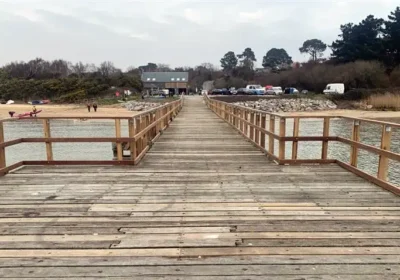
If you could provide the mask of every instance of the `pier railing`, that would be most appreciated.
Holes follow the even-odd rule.
[[[308,164],[327,164],[336,163],[340,166],[400,196],[400,188],[388,181],[389,161],[390,159],[400,164],[400,154],[390,151],[392,134],[393,128],[400,128],[400,124],[367,119],[344,117],[300,115],[286,115],[266,112],[221,101],[205,96],[205,100],[206,104],[212,111],[229,124],[277,163],[281,165]],[[382,132],[379,147],[366,144],[360,141],[360,127],[365,124],[372,124],[380,126]],[[359,150],[362,150],[379,156],[379,160],[376,175],[372,175],[365,172],[358,168]],[[298,159],[299,142],[318,142],[322,143],[320,155],[318,158],[306,159]],[[337,118],[349,120],[352,124],[351,129],[351,137],[347,138],[334,135],[330,135],[331,120]],[[314,136],[303,136],[299,135],[301,121],[306,119],[313,119],[322,121],[322,134]],[[328,157],[328,145],[333,142],[339,142],[349,146],[349,162],[345,162],[339,159],[336,154],[333,159]],[[286,130],[287,124],[289,119],[293,119],[293,135],[287,135]],[[287,142],[291,143],[291,157],[286,157]]]
[[[5,128],[4,124],[7,122],[15,122],[24,121],[21,119],[10,119],[0,120],[0,177],[14,169],[26,165],[135,165],[142,159],[153,143],[169,125],[182,108],[183,104],[183,98],[180,99],[140,113],[131,117],[41,117],[31,118],[37,121],[41,121],[43,125],[43,137],[39,138],[21,138],[5,141]],[[102,142],[116,143],[117,155],[117,160],[54,160],[52,143],[100,143]],[[51,120],[110,120],[115,122],[115,137],[51,137]],[[6,148],[17,145],[23,143],[45,143],[46,153],[47,160],[25,160],[7,166],[6,161]],[[129,137],[122,137],[121,121],[128,122]],[[129,143],[125,148],[130,150],[130,158],[124,161],[123,152],[123,143]]]

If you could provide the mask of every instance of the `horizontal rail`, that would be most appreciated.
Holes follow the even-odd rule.
[[[0,143],[0,148],[4,148],[19,144],[20,143],[22,143],[22,138],[18,138],[20,139],[16,139]]]
[[[31,137],[15,139],[8,141],[4,141],[4,123],[8,121],[23,121],[24,119],[11,118],[0,121],[0,177],[14,169],[24,165],[122,165],[131,165],[138,164],[148,151],[152,145],[160,136],[162,131],[168,128],[169,124],[177,115],[180,111],[183,105],[183,96],[179,99],[156,107],[130,117],[104,117],[100,116],[92,117],[34,117],[33,120],[41,120],[43,124],[44,137],[31,138]],[[60,119],[74,119],[97,120],[111,120],[115,122],[115,137],[51,137],[51,127],[50,120],[58,120]],[[52,143],[116,143],[117,151],[117,160],[54,160],[53,155]],[[19,144],[22,143],[45,143],[47,160],[34,160],[36,161],[25,160],[6,167],[5,148]],[[121,120],[128,120],[128,127],[129,137],[121,137]],[[130,151],[130,156],[129,160],[124,160],[123,153],[123,145],[125,142]]]
[[[254,145],[264,152],[278,164],[327,164],[336,162],[344,168],[376,184],[397,194],[400,194],[400,188],[388,182],[387,179],[389,167],[388,161],[389,159],[400,162],[400,154],[390,151],[391,137],[393,128],[400,128],[400,124],[389,122],[358,118],[339,116],[289,114],[283,114],[271,113],[252,108],[216,100],[205,95],[206,104],[209,108],[222,119],[236,129]],[[379,155],[378,175],[375,177],[362,171],[357,168],[358,150],[361,149]],[[360,124],[367,123],[382,126],[382,135],[380,148],[365,144],[360,142]],[[321,158],[313,159],[298,159],[298,143],[310,141],[322,142]],[[323,120],[323,136],[303,136],[299,135],[299,124],[301,119],[319,119]],[[352,139],[329,135],[330,123],[332,119],[344,119],[353,122]],[[350,165],[334,159],[328,159],[328,144],[333,142],[339,142],[350,146]],[[293,119],[293,136],[286,135],[286,131],[287,119]],[[292,142],[292,159],[286,158],[286,142]],[[279,146],[277,156],[275,149],[275,141],[278,141]],[[267,119],[269,119],[269,128],[266,127]],[[276,120],[278,125],[278,132],[275,128]],[[268,148],[267,150],[265,140],[268,139]]]
[[[127,161],[103,160],[54,160],[50,161],[40,160],[30,160],[26,161],[21,161],[22,165],[27,165],[25,166],[34,165],[131,165],[135,164],[131,161]]]

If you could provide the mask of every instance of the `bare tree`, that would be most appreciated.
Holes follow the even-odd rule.
[[[98,69],[98,70],[103,78],[105,79],[109,79],[111,76],[121,71],[115,67],[113,63],[109,61],[104,61],[106,62],[101,63],[99,68]]]
[[[172,71],[172,70],[168,64],[159,63],[158,65],[157,63],[157,71],[160,72],[165,72]]]
[[[86,65],[81,62],[79,62],[75,64],[70,64],[70,68],[72,72],[72,73],[76,74],[79,78],[82,78],[87,71],[87,63]]]

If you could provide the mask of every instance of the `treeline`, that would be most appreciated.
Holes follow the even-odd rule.
[[[105,61],[98,66],[91,64],[85,64],[81,62],[74,64],[61,59],[52,61],[48,61],[39,58],[26,62],[13,62],[0,68],[0,99],[10,99],[27,101],[30,99],[52,99],[56,101],[71,102],[78,101],[85,98],[95,98],[103,95],[108,92],[112,87],[121,88],[128,88],[134,91],[141,91],[143,86],[140,80],[140,72],[136,69],[131,69],[125,73],[121,70],[115,67],[112,62]]]
[[[266,52],[262,62],[263,69],[254,69],[255,55],[251,48],[247,48],[237,56],[232,50],[225,54],[221,61],[221,66],[225,76],[215,81],[215,87],[242,87],[251,82],[259,83],[265,85],[270,85],[290,86],[317,92],[321,92],[327,83],[337,82],[346,84],[346,88],[383,88],[399,86],[400,81],[400,7],[397,7],[386,20],[369,15],[358,24],[349,23],[341,26],[341,35],[329,46],[333,52],[330,58],[323,58],[323,54],[328,46],[319,39],[306,40],[299,48],[299,52],[309,54],[310,58],[307,63],[294,63],[288,53],[283,48],[273,48]]]

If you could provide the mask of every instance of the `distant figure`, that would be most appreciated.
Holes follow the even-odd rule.
[[[87,103],[87,107],[89,113],[91,110],[91,104],[88,100]]]
[[[92,106],[93,106],[94,111],[97,112],[98,105],[96,101],[94,101]]]
[[[15,111],[9,111],[10,118],[11,116],[12,118],[15,113]]]
[[[36,106],[33,106],[32,111],[33,114],[36,118],[37,114],[36,116],[37,113],[37,109]]]

